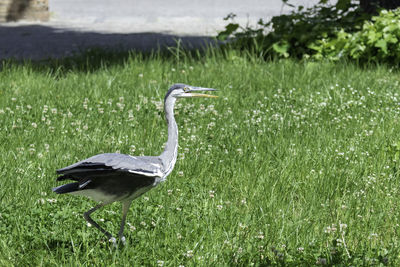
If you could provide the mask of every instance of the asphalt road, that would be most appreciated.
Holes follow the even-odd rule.
[[[237,14],[236,21],[243,25],[249,24],[254,25],[259,18],[268,18],[281,13],[289,12],[289,8],[282,5],[281,0],[216,0],[120,0],[49,0],[49,9],[51,13],[51,18],[49,22],[18,22],[0,24],[0,59],[9,58],[38,60],[53,57],[64,57],[74,54],[91,47],[96,47],[120,49],[132,49],[146,51],[176,44],[176,40],[180,39],[183,45],[194,47],[200,47],[212,41],[209,36],[213,36],[228,23],[222,19],[230,12]],[[309,6],[319,0],[291,0],[292,4]]]

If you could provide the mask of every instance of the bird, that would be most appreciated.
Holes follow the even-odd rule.
[[[176,163],[178,151],[178,128],[174,116],[174,107],[177,99],[182,98],[201,97],[214,98],[219,96],[201,93],[205,91],[216,91],[216,89],[191,86],[186,84],[176,83],[170,87],[165,96],[164,101],[164,111],[168,129],[168,137],[163,152],[158,156],[135,156],[117,153],[104,153],[93,156],[56,171],[58,175],[56,181],[72,180],[73,182],[56,187],[51,190],[58,194],[68,194],[88,197],[99,203],[84,213],[85,220],[99,230],[115,245],[117,240],[112,234],[103,228],[91,218],[91,214],[97,210],[107,205],[117,201],[122,202],[122,218],[118,235],[119,240],[125,245],[126,239],[123,235],[127,214],[131,205],[132,201],[159,184],[165,181],[167,177],[172,171]]]

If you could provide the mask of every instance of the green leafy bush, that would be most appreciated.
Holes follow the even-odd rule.
[[[321,40],[324,38],[333,38],[339,29],[343,29],[347,32],[352,32],[360,29],[363,22],[369,15],[362,13],[360,9],[350,1],[344,0],[338,1],[336,5],[330,5],[326,3],[328,1],[321,0],[319,4],[307,9],[301,6],[289,14],[284,14],[274,17],[266,24],[261,18],[256,27],[242,27],[238,24],[234,22],[235,14],[228,15],[224,20],[232,20],[226,27],[224,31],[220,32],[217,38],[221,40],[230,40],[229,44],[231,47],[248,50],[254,50],[261,53],[266,57],[275,56],[288,57],[290,56],[299,58],[316,53],[314,45],[316,40]]]
[[[352,33],[342,29],[336,33],[334,37],[323,38],[312,43],[309,47],[315,51],[313,57],[318,59],[323,58],[327,58],[331,60],[337,60],[341,58],[349,58],[364,62],[380,62],[400,64],[400,9],[395,10],[382,10],[378,16],[374,16],[371,21],[365,21],[362,27],[359,31]]]

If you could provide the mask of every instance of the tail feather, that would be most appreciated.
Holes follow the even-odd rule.
[[[97,169],[95,170],[85,170],[77,171],[73,173],[63,174],[65,175],[60,176],[55,180],[60,181],[61,181],[69,179],[70,180],[80,181],[82,179],[87,179],[98,178],[106,176],[109,176],[111,172],[112,173],[117,172],[116,170],[107,170]]]
[[[56,170],[57,174],[71,174],[76,172],[92,170],[112,170],[114,169],[110,166],[107,166],[103,164],[95,163],[89,163],[85,162],[83,163],[79,163],[81,164],[75,166],[75,164],[61,169]]]
[[[78,191],[80,189],[79,184],[79,182],[74,182],[76,183],[71,183],[59,186],[52,189],[54,193],[61,194],[68,193]]]
[[[76,177],[73,177],[73,176],[66,174],[68,175],[64,175],[57,177],[56,181],[70,180],[74,180],[77,181],[80,179]]]

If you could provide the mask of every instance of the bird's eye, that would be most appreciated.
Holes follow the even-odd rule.
[[[190,89],[187,87],[185,87],[183,88],[184,92],[186,92]]]

